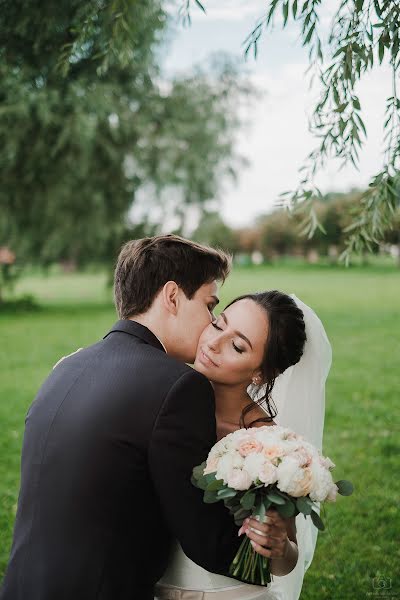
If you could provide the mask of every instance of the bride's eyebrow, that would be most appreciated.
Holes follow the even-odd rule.
[[[234,333],[247,342],[251,349],[253,349],[252,345],[250,341],[245,335],[240,332],[236,330],[235,329]],[[228,325],[228,321],[226,316],[224,312],[220,313],[220,315],[223,319],[225,321],[226,325]]]

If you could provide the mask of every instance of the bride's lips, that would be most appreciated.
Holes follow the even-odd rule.
[[[208,367],[218,367],[218,366],[204,351],[200,348],[197,359],[205,366]]]

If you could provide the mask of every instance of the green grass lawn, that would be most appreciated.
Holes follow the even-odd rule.
[[[336,600],[374,597],[373,578],[379,574],[392,580],[391,597],[400,597],[399,557],[399,498],[400,494],[399,461],[400,450],[398,381],[400,350],[400,271],[390,267],[344,268],[297,266],[237,268],[222,290],[222,303],[242,292],[275,288],[294,293],[315,309],[324,323],[333,347],[334,359],[328,383],[324,451],[337,464],[336,477],[350,479],[355,485],[355,494],[349,498],[341,498],[325,512],[327,531],[320,534],[315,559],[306,576],[302,596],[304,600]],[[19,285],[19,292],[34,294],[43,307],[38,311],[0,314],[0,580],[7,563],[18,494],[20,453],[25,414],[40,384],[58,358],[103,336],[116,319],[110,292],[104,288],[105,276],[93,274],[25,278]]]

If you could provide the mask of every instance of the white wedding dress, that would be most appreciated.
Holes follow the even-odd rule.
[[[274,576],[267,588],[244,584],[236,580],[209,572],[197,565],[186,556],[177,541],[171,556],[171,560],[165,573],[156,587],[156,600],[297,600],[300,596],[304,575],[312,561],[317,538],[317,530],[312,524],[310,519],[300,514],[296,517],[297,537],[299,556],[295,570],[283,577]],[[304,314],[307,339],[303,356],[298,364],[286,370],[276,381],[273,392],[273,398],[279,413],[275,420],[278,425],[289,427],[303,436],[321,450],[325,407],[325,382],[330,369],[332,356],[330,344],[321,321],[310,308],[294,296],[292,296]],[[257,389],[250,389],[250,393],[257,395]]]

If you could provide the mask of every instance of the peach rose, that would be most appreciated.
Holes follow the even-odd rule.
[[[273,445],[268,447],[264,449],[264,456],[268,459],[273,462],[276,462],[276,459],[280,458],[285,455],[285,451],[284,450],[281,446],[277,445]]]
[[[297,481],[295,487],[295,491],[294,496],[297,497],[305,496],[309,494],[312,488],[312,473],[310,467],[303,468],[303,478]]]
[[[244,457],[248,456],[250,454],[260,452],[262,449],[262,444],[258,441],[254,439],[249,439],[241,442],[238,447],[238,450],[241,456]]]

